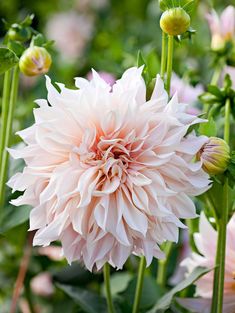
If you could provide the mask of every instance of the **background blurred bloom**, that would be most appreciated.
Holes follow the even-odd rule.
[[[30,283],[31,288],[34,294],[44,297],[49,297],[53,295],[54,291],[54,287],[52,283],[52,279],[51,276],[49,272],[43,272],[37,275],[38,276],[33,277]]]
[[[93,21],[91,17],[87,15],[79,15],[72,11],[64,13],[59,13],[51,16],[46,27],[46,32],[49,39],[55,40],[55,45],[62,57],[68,61],[74,61],[78,57],[80,57],[83,53],[87,43],[91,37],[93,28]]]
[[[113,74],[106,72],[98,72],[99,76],[108,84],[111,86],[113,86],[116,80]],[[90,80],[94,79],[93,78],[93,73],[91,70],[87,75],[87,79]]]
[[[201,255],[194,253],[182,262],[182,266],[187,267],[188,271],[192,272],[194,268],[201,266],[213,269],[215,261],[216,251],[217,233],[207,219],[203,212],[201,214],[200,219],[199,232],[194,235],[196,246]],[[235,311],[235,282],[234,278],[235,266],[235,216],[234,214],[227,226],[227,236],[226,257],[225,274],[224,297],[223,313],[230,313]],[[211,271],[196,282],[196,296],[202,297],[198,299],[179,299],[178,301],[184,306],[190,309],[194,308],[193,312],[201,313],[202,312],[209,313],[213,289],[213,271]],[[204,311],[200,311],[200,306],[204,306]]]
[[[62,254],[62,248],[57,246],[49,246],[45,247],[40,247],[38,250],[39,255],[43,255],[48,257],[50,259],[54,261],[59,261],[63,259],[64,258]]]
[[[191,114],[196,115],[200,114],[200,110],[196,107],[194,105],[197,101],[198,100],[198,96],[203,93],[203,88],[200,84],[194,87],[192,86],[182,79],[180,79],[174,72],[172,76],[171,86],[171,90],[170,92],[172,97],[177,91],[179,102],[189,104],[188,108],[187,109],[187,113]]]
[[[24,158],[26,165],[22,173],[16,174],[8,183],[15,190],[25,190],[24,194],[12,203],[16,205],[28,204],[34,207],[30,215],[30,230],[39,229],[34,236],[34,245],[49,245],[51,241],[61,240],[64,254],[69,262],[81,259],[90,271],[95,265],[99,269],[107,262],[120,269],[131,253],[145,256],[149,266],[153,257],[162,258],[164,254],[157,245],[167,240],[178,241],[179,227],[185,227],[179,219],[196,217],[195,206],[189,196],[199,195],[209,188],[208,175],[202,170],[200,162],[192,163],[195,155],[208,139],[204,136],[196,137],[194,132],[185,137],[189,126],[203,121],[195,116],[185,113],[185,104],[179,104],[175,95],[168,104],[168,97],[161,79],[158,76],[151,100],[146,103],[146,88],[142,75],[142,68],[129,68],[112,88],[94,71],[92,81],[76,77],[76,90],[67,89],[63,84],[58,84],[61,90],[60,94],[47,77],[48,100],[38,100],[39,108],[34,111],[35,125],[18,133],[27,145],[23,150],[9,150],[14,158]]]
[[[233,39],[235,34],[235,10],[234,6],[228,6],[222,13],[220,17],[218,15],[214,10],[209,14],[206,15],[209,25],[212,37],[212,40],[211,45],[212,49],[217,50],[223,48],[226,41],[229,41]]]
[[[97,10],[105,8],[108,5],[109,1],[110,0],[78,0],[75,5],[78,10],[82,12],[85,11],[90,10],[88,9],[93,9]]]

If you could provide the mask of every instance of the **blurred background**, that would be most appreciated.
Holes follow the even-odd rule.
[[[3,38],[6,32],[2,18],[11,23],[20,21],[28,14],[35,14],[33,27],[44,34],[49,39],[56,40],[50,51],[53,61],[52,66],[48,75],[55,81],[63,83],[67,86],[73,88],[74,77],[79,76],[91,78],[91,67],[98,71],[111,84],[117,79],[126,68],[136,65],[137,55],[140,50],[154,77],[160,68],[161,34],[159,25],[160,11],[157,0],[40,0],[36,1],[28,0],[0,0],[0,38]],[[19,268],[24,269],[24,261],[28,265],[24,290],[20,297],[19,305],[16,312],[29,313],[52,313],[105,312],[103,305],[92,292],[98,291],[102,294],[102,277],[99,273],[93,276],[77,264],[70,267],[60,256],[60,248],[56,246],[49,248],[31,248],[31,237],[27,234],[28,224],[27,216],[30,208],[19,210],[10,206],[8,212],[14,211],[14,218],[6,219],[4,234],[0,236],[0,313],[8,313]],[[187,40],[175,44],[174,69],[175,73],[193,86],[207,84],[211,77],[208,53],[210,47],[210,35],[205,15],[211,8],[213,4],[218,12],[227,5],[231,4],[235,5],[235,1],[218,0],[213,2],[204,0],[197,3],[198,9],[192,13],[192,27],[197,30],[191,41]],[[14,122],[14,132],[31,124],[33,120],[32,110],[36,106],[33,100],[46,97],[45,80],[43,76],[31,78],[22,75],[20,82],[20,92]],[[123,305],[123,312],[128,312],[133,297],[135,282],[133,281],[136,269],[136,261],[133,257],[126,266],[130,271],[114,275],[116,290],[116,294],[124,292],[127,286],[126,301]],[[88,301],[97,301],[97,308],[89,311],[83,309],[81,297],[73,302],[61,289],[71,296],[72,289],[58,288],[59,284],[77,286],[79,293]],[[143,312],[155,300],[156,288],[150,281],[145,281],[146,294],[141,306]],[[20,162],[10,163],[10,172],[14,172],[23,166]],[[15,135],[13,145],[19,144],[19,138]],[[172,261],[172,272],[177,258],[176,254]],[[2,90],[3,76],[0,76],[0,88]],[[185,241],[182,239],[179,246]],[[10,200],[11,196],[8,190]]]

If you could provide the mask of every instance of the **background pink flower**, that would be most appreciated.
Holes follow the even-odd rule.
[[[81,78],[76,78],[77,91],[68,89],[62,84],[58,84],[61,92],[56,89],[47,77],[48,100],[38,100],[39,108],[34,110],[35,124],[19,133],[27,145],[21,150],[9,150],[14,158],[23,158],[27,164],[22,173],[18,173],[9,181],[9,185],[15,190],[25,191],[23,195],[11,203],[17,205],[26,204],[34,206],[30,216],[30,230],[37,229],[34,239],[34,245],[48,246],[52,241],[58,240],[62,242],[63,253],[69,262],[79,259],[83,261],[88,269],[92,270],[95,265],[99,269],[107,262],[120,269],[131,253],[145,256],[149,266],[153,257],[161,258],[165,256],[158,245],[167,240],[178,241],[179,227],[185,227],[179,218],[196,218],[194,202],[188,197],[200,194],[209,188],[209,177],[201,168],[201,162],[193,162],[195,155],[208,139],[204,136],[197,137],[192,133],[185,137],[189,127],[203,121],[195,116],[185,113],[185,104],[179,104],[176,95],[169,102],[162,80],[158,77],[151,99],[146,102],[146,88],[142,75],[142,68],[131,68],[111,87],[94,70],[92,81]]]
[[[173,72],[171,83],[171,89],[170,93],[172,97],[177,91],[179,102],[188,104],[187,113],[191,114],[196,115],[200,114],[200,110],[195,106],[195,104],[198,100],[198,96],[203,93],[203,88],[200,84],[194,87],[192,86],[182,79],[181,79],[174,73]]]
[[[51,276],[49,272],[42,272],[31,279],[30,285],[32,290],[34,294],[44,297],[47,297],[52,296],[55,290],[53,285]]]
[[[86,15],[80,15],[72,11],[69,11],[65,13],[59,13],[51,16],[47,23],[46,30],[47,37],[50,39],[55,40],[55,46],[58,50],[63,58],[68,62],[72,62],[76,60],[76,58],[80,57],[83,53],[87,43],[91,37],[93,29],[93,20],[90,16]]]
[[[220,17],[218,15],[215,11],[210,12],[212,13],[206,15],[209,25],[212,37],[212,48],[216,49],[219,48],[223,47],[225,41],[228,41],[233,39],[235,34],[235,10],[234,6],[230,5],[223,11]]]
[[[110,73],[102,71],[97,73],[99,74],[99,76],[108,84],[111,86],[113,86],[116,80],[114,75]],[[91,70],[87,75],[87,79],[90,80],[94,79],[93,78],[93,73]]]
[[[216,249],[217,237],[217,233],[207,219],[203,212],[202,214],[201,212],[199,229],[199,233],[196,233],[194,237],[197,248],[201,255],[194,253],[182,262],[182,266],[187,267],[189,273],[195,268],[201,266],[209,268],[213,268],[215,263]],[[231,313],[235,311],[235,282],[234,278],[235,266],[235,216],[234,214],[227,226],[227,237],[226,256],[225,273],[224,298],[223,313]],[[179,302],[186,307],[190,309],[195,308],[194,312],[210,312],[210,308],[213,289],[213,279],[214,273],[211,271],[196,282],[196,296],[202,297],[198,299],[180,299]],[[199,311],[200,304],[207,304],[204,308],[205,311]]]

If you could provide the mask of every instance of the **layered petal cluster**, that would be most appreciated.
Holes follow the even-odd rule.
[[[192,272],[196,267],[201,266],[209,268],[213,268],[215,263],[216,253],[217,233],[216,231],[209,222],[203,212],[200,217],[199,232],[194,235],[194,238],[196,246],[201,255],[194,253],[182,262],[183,266],[187,267],[188,272]],[[235,312],[235,216],[234,214],[227,226],[227,241],[226,250],[225,273],[224,294],[223,313],[230,313]],[[213,279],[214,273],[211,271],[196,282],[196,296],[201,297],[197,299],[182,299],[178,301],[193,312],[202,313],[210,313],[211,301],[213,290]]]
[[[194,157],[207,140],[204,136],[197,137],[193,132],[186,136],[189,126],[203,121],[192,115],[185,113],[186,105],[178,103],[176,94],[169,102],[162,80],[158,76],[151,100],[146,101],[146,87],[141,75],[143,68],[129,68],[111,88],[94,70],[92,81],[76,77],[76,90],[67,89],[63,84],[58,84],[60,92],[51,83],[47,77],[48,100],[37,100],[39,107],[34,110],[35,121],[34,125],[18,133],[27,145],[21,150],[9,150],[14,158],[24,158],[26,165],[22,173],[18,173],[9,181],[9,185],[15,190],[25,191],[23,195],[12,203],[16,205],[27,204],[33,206],[30,216],[30,230],[37,230],[33,244],[46,246],[57,239],[62,242],[63,253],[69,262],[79,259],[83,261],[88,269],[101,268],[106,261],[115,267],[121,268],[131,253],[146,256],[147,264],[151,263],[153,257],[160,258],[165,257],[158,245],[167,240],[178,241],[178,227],[184,227],[179,218],[192,218],[196,217],[194,204],[189,196],[199,195],[209,188],[209,177],[201,168],[201,162],[194,162]]]
[[[227,41],[233,40],[235,36],[235,7],[231,5],[230,5],[223,11],[220,17],[218,15],[215,11],[213,11],[209,14],[206,15],[209,25],[212,37],[212,41],[211,45],[213,49],[217,50],[224,47],[224,43]]]

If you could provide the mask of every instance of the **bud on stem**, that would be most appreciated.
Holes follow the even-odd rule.
[[[169,35],[174,36],[180,35],[186,32],[190,26],[190,17],[187,13],[183,8],[177,7],[178,8],[174,8],[166,10],[162,15],[160,21],[160,26],[163,31]]]
[[[50,55],[46,49],[42,47],[34,46],[32,46],[25,50],[25,51],[21,57],[19,63],[19,65],[21,72],[27,76],[36,76],[38,75],[47,73],[51,65],[52,60]]]

